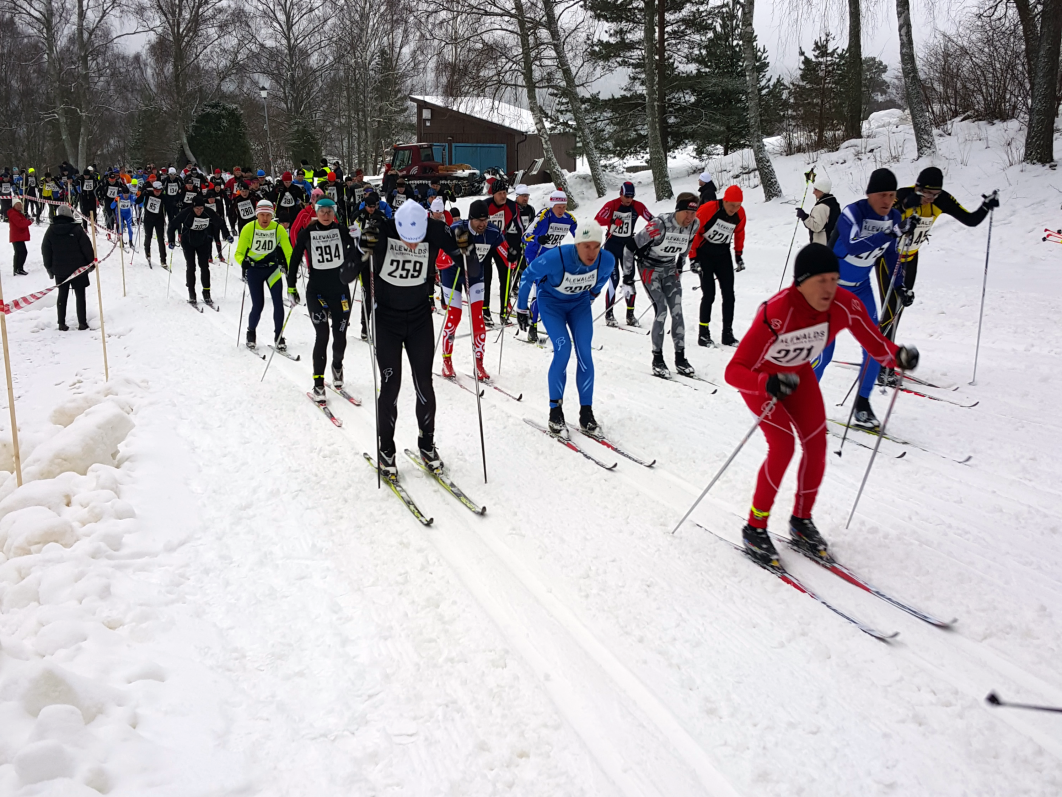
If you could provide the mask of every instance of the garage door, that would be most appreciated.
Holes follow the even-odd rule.
[[[482,173],[488,168],[494,167],[506,172],[506,144],[462,144],[454,143],[452,147],[453,153],[453,163],[467,163]]]

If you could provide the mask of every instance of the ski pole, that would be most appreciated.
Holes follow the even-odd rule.
[[[485,454],[485,443],[482,418],[481,393],[475,346],[475,336],[473,320],[473,309],[471,297],[467,263],[467,254],[463,252],[463,270],[466,293],[468,297],[469,321],[473,331],[472,345],[473,361],[473,373],[475,381],[475,387],[480,437],[481,441],[481,453],[483,465],[484,483],[488,481]]]
[[[981,335],[987,283],[992,225],[994,213],[994,209],[989,211],[989,222],[983,283],[976,348],[975,349],[975,359],[972,379],[969,384],[976,387],[976,376]],[[989,195],[984,196],[985,199],[994,198],[998,196],[998,188]]]
[[[378,480],[378,489],[382,489],[382,475],[380,469],[379,407],[379,390],[377,384],[377,369],[378,363],[375,344],[377,330],[376,325],[374,278],[375,260],[370,251],[367,258],[369,270],[369,279],[370,295],[367,300],[370,304],[370,327],[369,344],[374,386],[374,392],[376,451],[377,474]]]
[[[885,416],[877,435],[877,439],[865,472],[858,492],[845,528],[848,529],[857,507],[877,454],[887,426],[890,417],[895,405],[897,397],[901,391],[904,377],[904,372],[898,369],[899,378]]]
[[[795,236],[801,222],[799,216],[797,222],[794,227],[790,245],[780,279],[778,290],[780,291],[785,278],[785,275],[788,269],[788,264],[795,240]],[[802,210],[806,198],[808,187],[815,179],[815,172],[813,167],[809,172],[805,173],[806,180],[804,193],[800,205]]]
[[[500,325],[503,333],[506,326],[506,322],[508,317],[509,299],[513,272],[515,265],[508,270],[504,299],[503,302],[503,309],[500,320]],[[500,374],[502,363],[504,348],[504,333],[500,337],[501,344],[499,353],[498,372]]]
[[[239,348],[240,342],[240,336],[242,329],[242,321],[247,293],[249,292],[249,284],[244,281],[245,287],[242,295],[240,315],[238,325],[237,340],[236,347]],[[172,277],[172,270],[171,275]]]
[[[722,466],[675,527],[671,533],[675,534],[679,528],[692,513],[712,487],[719,479],[759,426],[766,416],[770,414],[778,401],[777,397],[773,397],[755,421],[752,426]]]
[[[284,331],[297,302],[290,302],[289,310],[282,325],[280,333],[276,338],[262,376],[259,382],[263,381],[275,354],[281,338],[283,337]],[[242,325],[242,307],[241,309],[241,327]]]
[[[1010,707],[1056,713],[1062,713],[1062,707],[1055,707],[1011,702],[1000,699],[995,692],[990,692],[985,699],[987,704],[999,707]]]

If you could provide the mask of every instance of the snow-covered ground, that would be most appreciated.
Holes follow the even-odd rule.
[[[302,362],[276,359],[262,382],[262,362],[237,348],[240,282],[214,267],[221,312],[198,314],[184,306],[183,267],[166,298],[167,272],[147,269],[140,252],[126,268],[127,298],[115,255],[102,266],[111,380],[104,384],[94,286],[90,294],[91,332],[56,331],[53,295],[8,319],[26,485],[0,485],[0,795],[669,795],[1055,795],[1062,792],[1062,727],[1055,716],[985,706],[990,689],[1012,700],[1062,705],[1062,583],[1059,578],[1062,425],[1054,421],[1062,344],[1057,325],[1062,248],[1041,241],[1043,227],[1062,228],[1059,173],[1010,164],[1015,126],[960,124],[939,140],[946,187],[969,207],[998,186],[978,385],[970,387],[987,233],[944,218],[923,251],[915,305],[906,312],[899,338],[922,349],[921,377],[959,389],[938,393],[971,409],[902,394],[889,429],[912,446],[885,442],[850,530],[843,529],[870,452],[850,444],[830,462],[815,516],[838,557],[888,591],[958,622],[953,632],[936,630],[790,555],[786,563],[822,595],[879,628],[901,632],[891,645],[876,641],[755,567],[693,524],[670,530],[753,421],[734,390],[654,380],[646,335],[599,326],[595,411],[617,442],[659,459],[652,471],[621,459],[615,472],[604,472],[521,422],[524,416],[545,420],[548,352],[509,339],[498,371],[499,347],[490,334],[488,364],[500,384],[525,396],[519,404],[488,388],[482,402],[490,482],[483,485],[475,397],[438,380],[438,443],[457,482],[489,511],[475,518],[412,466],[400,461],[407,488],[436,523],[423,529],[377,480],[360,453],[374,448],[368,347],[351,335],[346,373],[363,408],[332,402],[345,427],[338,431],[309,403],[311,326],[301,307],[293,313],[287,340]],[[737,276],[738,332],[779,284],[808,160],[774,158],[789,200],[767,204],[747,189],[747,270]],[[883,161],[908,185],[918,172],[909,131],[878,120],[870,138],[819,158],[843,204],[860,196],[868,173]],[[764,446],[755,436],[691,519],[737,541]],[[703,376],[720,384],[730,350],[696,348],[697,281],[684,281],[688,356]],[[7,299],[45,286],[36,227],[26,281],[2,275]],[[832,364],[822,384],[834,418],[855,372]],[[416,431],[408,385],[400,404],[399,441],[413,447]],[[600,206],[584,175],[572,177],[584,221]],[[710,165],[722,188],[749,158],[739,153]],[[779,497],[776,530],[781,531],[794,488],[790,473]],[[696,169],[675,164],[675,190],[696,186]],[[856,360],[856,345],[842,336],[837,359]],[[9,431],[5,408],[0,467],[8,467]],[[467,337],[456,346],[456,362],[472,361]],[[653,192],[643,173],[635,177],[643,202]]]

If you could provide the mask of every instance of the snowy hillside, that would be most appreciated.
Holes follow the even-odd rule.
[[[1062,295],[1062,246],[1040,242],[1044,227],[1062,228],[1062,175],[1014,161],[1015,126],[960,123],[938,141],[946,188],[970,209],[999,187],[977,387],[970,382],[988,231],[943,219],[922,251],[916,303],[905,313],[899,340],[921,348],[920,377],[955,390],[932,391],[954,404],[901,394],[888,430],[909,445],[885,441],[850,529],[843,529],[866,465],[875,438],[857,434],[829,464],[814,517],[839,559],[883,589],[958,624],[939,631],[789,554],[792,571],[827,599],[875,627],[900,634],[891,644],[877,641],[754,566],[696,523],[737,542],[766,445],[756,435],[677,536],[671,529],[753,422],[746,405],[721,377],[732,350],[695,347],[698,295],[694,274],[683,279],[689,357],[701,376],[722,386],[656,380],[645,333],[597,327],[596,416],[617,442],[659,461],[651,470],[623,459],[608,473],[522,423],[547,418],[547,351],[507,338],[500,370],[497,334],[488,332],[487,364],[500,386],[524,395],[519,403],[489,388],[482,399],[489,483],[483,485],[475,397],[438,379],[437,443],[456,482],[489,510],[476,518],[400,456],[403,481],[435,525],[423,529],[365,465],[360,452],[374,449],[369,348],[351,334],[345,375],[362,408],[330,402],[345,427],[336,430],[307,400],[313,330],[302,306],[292,316],[286,338],[301,362],[277,358],[262,382],[263,362],[238,348],[239,276],[212,269],[221,313],[196,314],[183,303],[183,262],[167,295],[167,272],[147,267],[140,252],[126,266],[126,299],[116,254],[102,266],[111,381],[104,383],[94,286],[89,295],[91,332],[57,331],[53,295],[8,319],[26,486],[0,485],[0,796],[390,795],[747,795],[1056,795],[1062,792],[1062,725],[1056,716],[985,706],[989,690],[1016,701],[1062,705],[1062,522],[1062,424],[1056,420],[1062,350],[1057,314]],[[774,158],[788,200],[765,204],[741,174],[751,156],[737,153],[710,165],[720,187],[744,180],[748,221],[745,271],[736,276],[738,334],[779,283],[809,162],[802,156]],[[910,131],[878,116],[865,139],[818,159],[843,205],[858,198],[872,169],[885,164],[908,186],[919,170]],[[36,226],[25,280],[2,273],[7,300],[46,286]],[[829,416],[844,420],[841,402],[856,373],[834,362],[822,381]],[[413,447],[416,430],[408,381],[399,406],[398,441]],[[600,207],[586,176],[574,176],[584,222]],[[793,463],[771,525],[781,533],[793,497]],[[675,162],[675,190],[692,190],[699,168]],[[472,369],[468,337],[454,346],[458,372]],[[857,360],[855,341],[841,335],[836,360]],[[9,467],[10,437],[5,409],[0,467]],[[648,172],[635,176],[641,201],[652,200]],[[890,397],[874,393],[879,418]]]

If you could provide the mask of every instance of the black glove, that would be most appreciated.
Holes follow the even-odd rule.
[[[797,217],[802,221],[806,220],[810,215],[802,208],[797,208],[796,213]]]
[[[781,399],[793,393],[799,384],[799,375],[789,372],[783,372],[770,375],[766,384],[766,392],[774,398]]]
[[[903,219],[902,219],[896,229],[898,230],[898,237],[902,237],[910,234],[914,229],[917,223],[914,214]]]
[[[339,276],[342,281],[349,284],[357,278],[359,271],[359,265],[348,260],[339,268]]]
[[[544,246],[548,243],[550,239],[548,235],[539,235],[534,239],[540,246]]]
[[[624,273],[622,276],[622,284],[634,286],[634,275],[633,270],[628,273]]]
[[[990,211],[999,207],[1000,203],[998,197],[998,192],[993,192],[992,194],[985,196],[982,205],[983,208]]]
[[[48,275],[50,279],[54,280],[55,278],[54,272],[50,269],[46,269]]]
[[[902,203],[902,209],[913,209],[921,206],[923,202],[923,198],[921,194],[916,191],[912,191]]]
[[[896,357],[897,366],[900,370],[907,371],[911,371],[917,368],[919,360],[919,353],[916,347],[912,346],[902,346],[897,350]]]
[[[521,331],[526,331],[529,327],[529,314],[527,310],[518,310],[516,312],[518,325]]]
[[[694,258],[690,265],[690,270],[694,273],[700,275],[702,272],[702,268],[700,262]]]
[[[365,223],[361,233],[361,246],[364,252],[368,253],[375,248],[379,240],[379,229],[375,220],[370,220]]]
[[[676,264],[677,273],[681,273],[684,269],[686,264],[686,255],[680,254],[677,259]]]
[[[738,272],[745,270],[745,266],[742,254],[736,254],[735,257],[736,266],[735,271]]]
[[[247,282],[248,273],[249,267],[245,266],[241,266],[242,274],[242,281]]]
[[[296,287],[292,286],[293,287],[289,287],[287,292],[292,305],[296,305],[300,303],[300,297],[298,291]]]
[[[457,227],[454,231],[454,238],[457,245],[461,250],[466,255],[472,244],[471,236],[467,228],[463,227]]]
[[[915,296],[913,290],[909,290],[902,286],[896,286],[895,291],[903,307],[909,307],[914,302]]]

